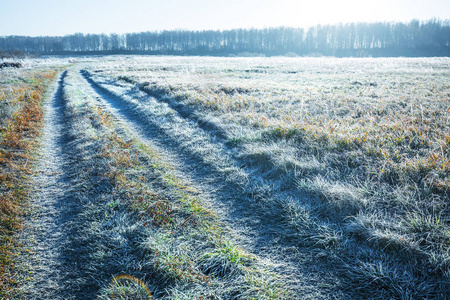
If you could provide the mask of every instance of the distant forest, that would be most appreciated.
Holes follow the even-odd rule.
[[[433,20],[424,21],[414,20],[408,23],[395,22],[361,23],[356,23],[332,25],[318,25],[308,29],[281,27],[277,28],[191,31],[181,30],[119,34],[85,34],[79,33],[63,36],[42,36],[38,37],[18,36],[8,36],[0,37],[0,51],[22,51],[32,54],[57,55],[92,54],[165,54],[172,55],[251,56],[264,55],[268,56],[281,55],[293,56],[298,55],[350,57],[371,56],[375,57],[398,56],[414,57],[423,56],[450,56],[450,20]]]

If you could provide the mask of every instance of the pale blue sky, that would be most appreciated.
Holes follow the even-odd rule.
[[[207,29],[258,28],[280,26],[307,27],[319,24],[330,24],[363,21],[408,21],[414,18],[424,20],[435,17],[441,19],[450,19],[450,0],[273,0],[128,0],[0,0],[0,35],[28,35],[32,36],[47,35],[64,35],[78,32],[87,33],[117,33],[180,29],[202,30]]]

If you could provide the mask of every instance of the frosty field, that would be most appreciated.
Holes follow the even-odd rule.
[[[446,58],[343,58],[234,58],[147,56],[108,56],[28,60],[23,69],[0,71],[19,82],[25,73],[37,69],[65,70],[50,87],[43,107],[44,118],[38,155],[33,159],[34,171],[23,181],[31,207],[23,218],[24,229],[16,236],[20,246],[11,260],[16,261],[4,296],[31,299],[44,295],[50,299],[353,299],[448,299],[450,295],[450,59]],[[2,141],[8,138],[2,130]]]

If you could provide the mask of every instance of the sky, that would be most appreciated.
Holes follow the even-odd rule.
[[[91,0],[0,0],[0,36],[15,35],[40,36],[59,36],[76,33],[120,33],[179,29],[198,30],[222,30],[240,28],[259,28],[285,26],[306,28],[319,24],[331,24],[355,22],[398,21],[406,22],[413,19],[426,20],[433,18],[450,21],[450,0],[286,0]]]

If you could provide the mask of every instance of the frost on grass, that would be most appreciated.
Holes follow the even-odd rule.
[[[42,105],[46,90],[57,73],[55,65],[51,67],[43,68],[14,70],[8,69],[1,70],[0,75],[0,200],[0,296],[8,299],[15,296],[15,289],[19,284],[15,277],[15,260],[20,248],[16,235],[22,227],[22,217],[29,197],[30,181],[28,177],[35,162],[34,156],[36,149],[38,137],[41,133],[43,121],[43,114]]]
[[[448,59],[381,59],[273,58],[240,59],[224,58],[135,57],[122,60],[114,59],[99,61],[87,66],[96,82],[106,84],[121,97],[127,97],[127,91],[141,91],[152,97],[135,100],[136,105],[146,106],[150,118],[160,117],[154,121],[168,126],[175,115],[196,124],[214,140],[230,158],[234,165],[262,177],[252,191],[261,190],[264,181],[268,190],[282,195],[286,191],[293,201],[276,202],[283,206],[293,203],[300,208],[279,210],[292,213],[282,219],[300,230],[316,224],[316,233],[324,226],[333,230],[324,232],[323,237],[332,232],[339,233],[334,251],[343,259],[340,269],[344,275],[355,274],[359,280],[348,282],[364,295],[363,287],[374,293],[374,298],[395,297],[431,297],[448,296],[449,278],[449,205],[450,161],[449,110]],[[166,115],[154,110],[154,99],[166,105]],[[193,131],[175,126],[171,132],[191,136]],[[296,212],[305,211],[314,216],[305,223]],[[247,176],[243,187],[251,187],[256,177]],[[203,156],[218,150],[216,146],[197,153]],[[375,293],[377,281],[384,287],[383,292]],[[202,122],[212,122],[213,126],[201,126]],[[355,245],[356,252],[350,251],[348,245]],[[192,148],[200,140],[192,139]],[[247,72],[264,68],[264,72]],[[296,214],[300,218],[296,223],[293,218]],[[366,256],[371,251],[376,254]]]

